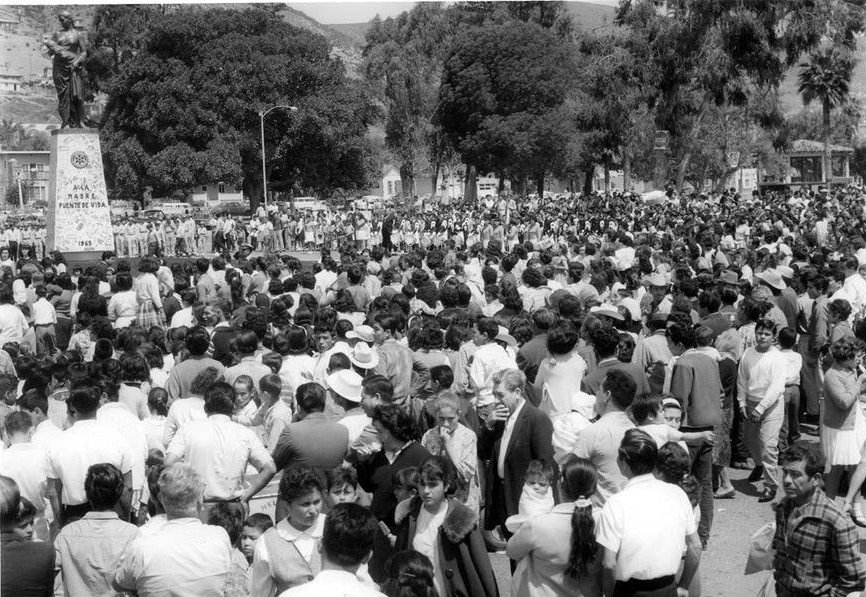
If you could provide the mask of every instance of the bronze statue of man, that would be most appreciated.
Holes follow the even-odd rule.
[[[61,29],[53,33],[50,39],[46,39],[44,43],[53,59],[53,78],[58,98],[58,108],[62,123],[61,128],[81,128],[85,120],[85,92],[82,66],[87,56],[86,37],[74,27],[74,21],[69,11],[62,11],[59,16]]]

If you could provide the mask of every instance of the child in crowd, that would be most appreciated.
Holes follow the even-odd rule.
[[[350,465],[345,464],[327,472],[326,477],[328,496],[332,505],[343,503],[358,503],[359,497],[357,471]]]
[[[554,507],[554,498],[552,489],[553,477],[553,469],[547,461],[533,460],[528,464],[524,478],[524,483],[519,502],[518,514],[510,516],[505,523],[507,529],[512,533],[516,532],[520,526],[535,515],[549,513]]]
[[[395,511],[395,523],[399,525],[409,512],[412,499],[418,495],[418,487],[420,483],[420,477],[417,467],[407,467],[396,472],[392,478],[392,484],[393,492],[398,502]],[[396,539],[394,535],[388,535],[392,545]]]
[[[235,380],[233,386],[236,394],[235,407],[235,412],[232,418],[236,422],[246,426],[253,426],[259,406],[259,400],[257,392],[252,379],[249,375],[240,375]]]
[[[274,526],[271,517],[263,513],[253,513],[244,521],[240,539],[240,548],[248,563],[252,562],[256,544],[259,538],[269,529]]]
[[[264,446],[270,450],[276,446],[279,436],[292,419],[292,411],[289,405],[281,399],[282,387],[282,380],[279,375],[273,373],[263,376],[259,381],[259,395],[261,402],[259,413],[263,424],[262,433]]]
[[[207,523],[211,525],[219,526],[226,530],[232,547],[231,563],[222,593],[223,597],[245,597],[249,596],[251,588],[248,574],[250,563],[240,548],[241,533],[244,526],[243,509],[240,505],[229,503],[218,503],[209,511]]]
[[[645,394],[636,396],[631,406],[632,414],[639,428],[649,434],[656,441],[658,448],[669,442],[677,442],[683,449],[688,450],[687,443],[698,443],[705,440],[711,442],[715,439],[714,433],[710,431],[684,433],[679,431],[682,410],[679,402],[672,396],[668,395],[664,397],[658,394]]]

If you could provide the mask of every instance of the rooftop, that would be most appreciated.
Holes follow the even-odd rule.
[[[823,142],[804,139],[799,139],[792,142],[790,150],[786,153],[821,153],[825,151],[825,145]],[[832,152],[838,152],[853,153],[854,149],[851,147],[833,144],[829,144],[829,150]]]

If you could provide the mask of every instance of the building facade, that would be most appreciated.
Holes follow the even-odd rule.
[[[0,187],[4,201],[10,186],[20,186],[21,194],[24,205],[36,201],[47,201],[50,175],[50,151],[23,151],[9,150],[0,152]]]

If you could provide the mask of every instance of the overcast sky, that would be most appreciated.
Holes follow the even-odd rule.
[[[348,0],[341,2],[321,2],[314,0],[308,1],[286,3],[291,7],[301,11],[317,21],[326,24],[360,23],[369,21],[378,14],[382,18],[397,15],[406,10],[410,10],[415,3],[402,1],[385,1],[375,2]],[[618,0],[593,0],[589,3],[613,6],[618,5]]]

